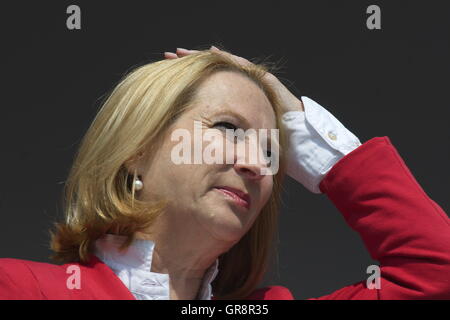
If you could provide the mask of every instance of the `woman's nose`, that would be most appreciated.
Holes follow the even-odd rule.
[[[235,163],[234,167],[238,174],[246,178],[246,179],[255,180],[261,180],[264,176],[261,171],[262,167],[260,165],[243,163]]]
[[[257,180],[261,180],[266,174],[263,172],[267,171],[268,165],[268,161],[264,156],[261,149],[259,149],[259,155],[253,157],[249,155],[247,157],[247,152],[245,155],[241,155],[237,154],[235,157],[234,167],[238,174],[243,176],[248,179]]]

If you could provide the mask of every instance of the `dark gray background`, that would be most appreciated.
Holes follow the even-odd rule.
[[[450,144],[448,89],[450,46],[450,9],[440,1],[314,1],[187,1],[181,2],[141,1],[33,1],[2,5],[0,24],[2,46],[1,53],[2,91],[0,124],[2,177],[0,184],[0,256],[48,262],[48,227],[63,214],[60,199],[63,185],[79,142],[96,113],[101,99],[131,67],[162,59],[163,51],[174,51],[176,47],[190,48],[218,44],[236,54],[247,58],[271,56],[271,61],[283,61],[284,71],[278,74],[296,95],[306,95],[319,102],[364,142],[376,136],[388,136],[424,190],[448,213],[450,208],[448,185]],[[320,296],[367,278],[366,267],[378,263],[370,258],[358,234],[349,228],[339,212],[325,195],[314,195],[288,176],[281,219],[278,269],[268,274],[265,284],[279,284],[290,288],[297,299]],[[82,13],[82,30],[69,32],[66,27],[66,7],[71,4],[80,5]],[[374,3],[381,7],[382,30],[371,31],[366,28],[366,7]]]

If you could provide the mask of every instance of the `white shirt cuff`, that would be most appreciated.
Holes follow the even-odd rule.
[[[319,184],[331,168],[343,157],[361,145],[361,141],[328,111],[310,98],[303,96],[301,98],[305,111],[290,111],[283,114],[282,121],[287,131],[289,139],[287,166],[287,174],[300,183],[313,193],[320,193]]]

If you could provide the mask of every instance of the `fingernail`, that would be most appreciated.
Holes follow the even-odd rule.
[[[182,48],[177,48],[177,51],[189,51],[189,50]]]
[[[212,45],[210,49],[220,50],[216,47],[214,46],[213,46]]]

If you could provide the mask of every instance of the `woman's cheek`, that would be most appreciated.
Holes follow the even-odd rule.
[[[221,164],[234,163],[234,159],[229,157],[230,159],[227,160],[227,155],[229,155],[231,150],[227,150],[226,140],[221,132],[219,132],[216,130],[206,130],[203,135],[203,146],[202,150],[204,163],[209,164]]]

